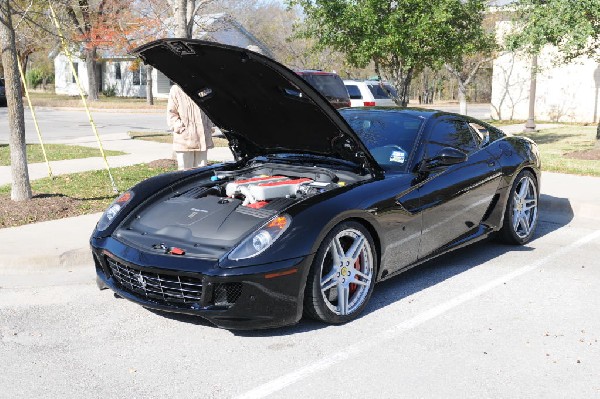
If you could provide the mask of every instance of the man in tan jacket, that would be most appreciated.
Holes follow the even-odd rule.
[[[167,108],[167,121],[168,125],[173,131],[173,147],[177,157],[178,169],[181,170],[204,166],[207,164],[207,150],[214,147],[212,137],[212,133],[214,126],[210,120],[181,88],[177,85],[173,85],[170,90]]]

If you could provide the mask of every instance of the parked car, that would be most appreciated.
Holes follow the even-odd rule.
[[[3,78],[0,78],[0,105],[5,106],[7,105],[7,102],[5,88],[5,83]]]
[[[390,93],[394,96],[397,96],[395,89],[388,83],[370,80],[343,80],[344,84],[349,94],[352,107],[373,106],[395,106],[396,104],[393,99],[388,93]]]
[[[349,95],[341,78],[336,73],[330,72],[326,72],[315,70],[296,70],[295,72],[315,88],[337,109],[345,107],[350,107],[351,104]]]
[[[522,137],[508,136],[496,128],[466,116],[431,110],[399,108],[347,108],[337,111],[317,91],[297,74],[269,58],[242,48],[195,40],[163,39],[142,46],[135,51],[145,63],[153,66],[183,88],[226,135],[237,162],[158,175],[140,183],[117,198],[101,217],[90,239],[99,288],[110,288],[119,296],[149,308],[202,316],[219,327],[242,329],[274,327],[295,323],[304,315],[328,323],[345,323],[359,316],[366,307],[377,282],[391,278],[419,264],[498,232],[508,243],[523,244],[532,239],[536,228],[540,175],[540,158],[535,142]]]

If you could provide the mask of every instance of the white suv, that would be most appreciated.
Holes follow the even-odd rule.
[[[343,80],[349,95],[352,107],[373,106],[395,106],[396,104],[383,88],[382,85],[390,92],[394,95],[396,95],[396,91],[389,83],[370,80],[361,81],[357,80]]]

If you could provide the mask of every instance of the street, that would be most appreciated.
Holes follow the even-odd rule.
[[[36,108],[35,110],[43,139],[47,141],[52,142],[85,137],[94,135],[89,123],[87,115],[84,110],[63,110],[56,108]],[[117,133],[127,133],[127,131],[166,131],[166,113],[148,112],[118,112],[102,110],[104,111],[92,111],[92,116],[100,134],[105,135]],[[29,110],[25,108],[26,132],[26,141],[33,144],[39,142],[31,114]],[[490,108],[489,104],[469,104],[468,115],[476,118],[489,119]],[[0,107],[0,143],[8,143],[8,128],[7,107]],[[458,104],[432,104],[424,107],[438,109],[449,112],[458,112]],[[419,103],[410,103],[411,107],[419,107]]]
[[[41,107],[35,109],[41,133],[44,140],[52,142],[89,136],[94,136],[86,113],[83,109],[71,110],[62,110],[58,108],[47,108]],[[166,113],[140,112],[120,112],[104,111],[92,111],[92,116],[100,135],[119,133],[127,133],[127,131],[166,131]],[[27,107],[24,112],[26,124],[26,142],[34,144],[39,142],[30,111]],[[0,106],[0,143],[7,143],[9,133],[7,112],[8,108]]]
[[[66,270],[0,275],[0,397],[228,397],[342,398],[349,397],[522,397],[600,397],[600,293],[600,266],[596,258],[600,250],[600,229],[593,220],[567,218],[544,212],[534,241],[523,247],[506,246],[490,240],[453,252],[376,286],[374,294],[363,317],[343,326],[329,326],[304,319],[298,325],[274,330],[240,332],[217,329],[200,319],[151,311],[96,288],[92,263]]]

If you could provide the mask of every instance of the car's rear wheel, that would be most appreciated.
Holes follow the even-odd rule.
[[[304,311],[306,315],[320,321],[336,324],[344,323],[357,317],[365,307],[373,291],[377,267],[373,240],[367,229],[358,222],[348,221],[338,225],[326,236],[317,252],[307,280],[304,303]]]
[[[534,234],[538,218],[538,205],[539,195],[537,189],[537,182],[535,176],[528,169],[520,172],[515,180],[511,189],[505,213],[503,226],[501,231],[501,235],[504,241],[510,244],[522,245],[530,241]]]

